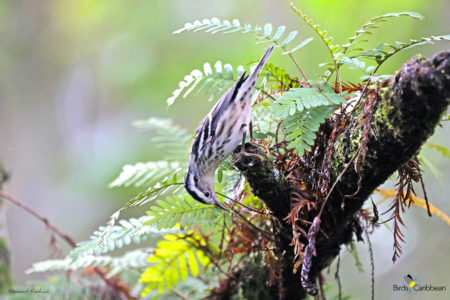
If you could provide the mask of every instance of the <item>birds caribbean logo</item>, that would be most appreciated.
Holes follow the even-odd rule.
[[[417,276],[413,276],[409,274],[403,276],[404,281],[403,282],[403,286],[407,288],[407,290],[404,290],[409,294],[414,294],[418,293],[420,286],[421,288],[421,283],[418,277]]]
[[[410,274],[406,275],[404,277],[405,282],[409,288],[413,288],[416,284],[416,282]]]

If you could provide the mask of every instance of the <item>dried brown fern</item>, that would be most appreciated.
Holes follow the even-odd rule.
[[[413,183],[420,183],[422,187],[426,203],[429,216],[431,216],[431,214],[421,172],[420,163],[417,157],[413,157],[398,169],[398,182],[396,185],[396,193],[388,210],[392,212],[388,220],[389,221],[393,220],[394,222],[393,226],[394,234],[393,233],[394,243],[393,247],[394,253],[392,259],[394,263],[400,256],[402,252],[402,243],[404,243],[404,234],[401,230],[401,226],[406,227],[400,215],[405,212],[405,207],[409,207],[414,204],[414,197],[416,194]]]

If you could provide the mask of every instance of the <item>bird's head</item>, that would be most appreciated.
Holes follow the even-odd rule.
[[[214,172],[208,172],[204,173],[200,171],[197,167],[191,165],[188,170],[184,185],[188,193],[196,200],[205,204],[213,204],[227,210],[219,200],[215,191],[214,178]]]

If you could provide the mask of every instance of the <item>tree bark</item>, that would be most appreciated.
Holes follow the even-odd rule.
[[[357,223],[356,214],[374,190],[407,161],[417,154],[421,146],[433,133],[450,103],[450,51],[444,51],[435,55],[429,60],[417,57],[406,63],[393,79],[386,83],[377,93],[372,112],[373,118],[370,123],[369,134],[364,137],[367,149],[363,158],[360,154],[357,160],[357,168],[352,164],[343,174],[330,196],[321,219],[321,230],[318,235],[316,243],[317,255],[314,259],[309,276],[312,280],[316,279],[322,269],[330,265],[339,252],[342,245],[351,242]],[[300,274],[292,274],[294,253],[290,244],[292,237],[292,227],[283,220],[290,212],[290,184],[274,166],[271,159],[262,151],[253,145],[247,143],[244,149],[248,152],[259,154],[252,156],[243,156],[238,150],[233,156],[233,164],[242,172],[252,189],[253,193],[263,201],[278,221],[275,230],[277,238],[277,249],[282,267],[283,299],[303,299],[306,295],[300,284]],[[351,159],[358,154],[363,133],[359,120],[355,118],[348,123],[343,133],[338,136],[336,142],[332,144],[331,173],[331,183],[334,183]],[[258,277],[260,288],[265,287],[266,278],[260,275],[264,270],[265,266],[260,266],[261,270]],[[307,182],[314,180],[307,168],[301,179]],[[248,292],[254,291],[258,284],[254,282],[248,287]],[[251,266],[254,273],[255,266]]]

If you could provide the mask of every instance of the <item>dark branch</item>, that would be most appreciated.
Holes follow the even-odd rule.
[[[394,78],[383,86],[376,96],[373,113],[374,118],[369,131],[369,135],[364,137],[367,147],[366,151],[355,160],[358,167],[351,167],[343,174],[329,198],[322,217],[321,231],[318,235],[316,244],[317,256],[314,260],[310,276],[315,279],[321,270],[329,265],[339,253],[341,245],[350,242],[357,223],[355,213],[359,211],[372,192],[402,165],[417,153],[422,145],[433,133],[450,103],[450,50],[437,54],[428,61],[422,58],[415,58],[403,66]],[[245,150],[253,155],[237,152],[233,155],[233,163],[245,176],[253,191],[267,206],[281,223],[277,231],[283,233],[279,245],[284,252],[283,262],[290,265],[283,265],[284,290],[294,289],[298,291],[300,280],[292,281],[299,276],[286,274],[290,270],[292,274],[292,247],[288,246],[290,239],[284,236],[291,227],[282,220],[290,213],[289,192],[289,185],[264,152],[250,144],[246,144]],[[355,118],[349,123],[347,128],[338,138],[332,147],[333,155],[331,162],[331,182],[334,183],[345,167],[359,151],[363,131],[360,126],[360,120]],[[307,182],[313,180],[312,172],[306,170],[302,179]]]
[[[69,235],[64,233],[60,230],[54,225],[46,218],[41,215],[23,202],[5,193],[0,190],[0,199],[4,199],[16,205],[24,210],[45,224],[47,229],[48,229],[69,244],[72,248],[76,248],[76,243]],[[120,295],[121,299],[137,299],[131,295],[126,286],[120,282],[112,280],[106,277],[106,273],[102,270],[97,267],[92,268],[98,276],[105,282],[105,284]]]
[[[232,158],[232,162],[235,167],[241,171],[251,186],[253,194],[260,198],[267,206],[271,210],[273,215],[281,221],[286,217],[290,210],[289,195],[290,188],[289,183],[275,167],[270,158],[260,149],[252,144],[248,143],[245,146],[245,153],[241,153],[241,145],[235,151]]]

